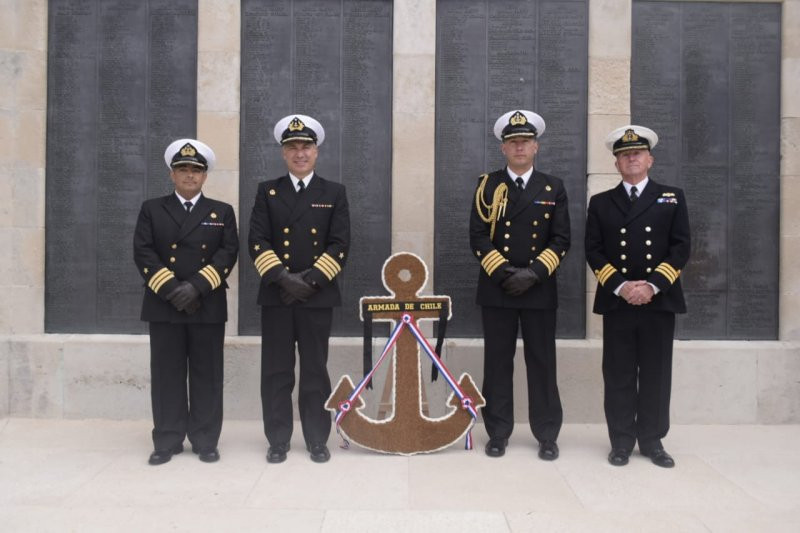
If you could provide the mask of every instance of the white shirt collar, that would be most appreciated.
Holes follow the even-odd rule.
[[[642,181],[636,184],[638,194],[640,197],[642,193],[646,186],[649,182],[649,176],[646,176]],[[635,185],[622,181],[624,186],[627,194],[630,195],[631,188]]]
[[[193,198],[188,200],[192,203],[192,207],[196,205],[202,193],[198,193],[198,194],[193,197]],[[182,205],[185,205],[186,199],[180,195],[176,190],[175,194],[179,200]]]
[[[516,181],[517,176],[518,177],[522,178],[524,183],[523,188],[526,186],[529,180],[532,175],[534,169],[532,167],[527,171],[521,175],[518,176],[507,167],[506,169],[508,174],[512,181]]]
[[[311,181],[314,175],[313,171],[302,179],[302,180],[306,189],[308,188]],[[297,177],[290,172],[289,175],[290,178],[296,191],[298,190],[298,184],[301,179]]]

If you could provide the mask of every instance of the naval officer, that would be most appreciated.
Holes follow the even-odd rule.
[[[614,466],[626,465],[637,440],[640,452],[659,467],[674,467],[674,460],[663,448],[661,440],[668,432],[675,313],[684,313],[686,309],[679,276],[690,256],[690,232],[687,206],[682,189],[661,184],[650,178],[649,173],[654,161],[651,151],[658,141],[657,133],[645,127],[628,124],[608,134],[606,145],[615,157],[615,165],[622,178],[621,183],[612,189],[593,196],[589,201],[585,241],[587,262],[598,280],[593,312],[603,315],[603,349],[604,407],[612,449],[607,459]]]
[[[151,362],[151,391],[154,428],[152,432],[154,450],[149,459],[151,465],[163,464],[182,451],[184,438],[188,436],[193,451],[203,462],[215,462],[220,458],[217,446],[222,426],[223,406],[223,348],[225,323],[227,319],[226,280],[236,262],[239,245],[234,211],[231,205],[203,196],[202,188],[215,163],[215,154],[206,144],[194,139],[178,139],[165,149],[164,158],[174,185],[174,192],[162,197],[144,201],[139,213],[134,236],[134,261],[145,282],[141,319],[149,323]]]
[[[506,167],[481,177],[473,201],[470,222],[470,242],[473,254],[480,263],[476,302],[481,306],[484,340],[484,378],[482,391],[487,403],[482,412],[489,439],[484,452],[491,457],[502,457],[514,426],[513,405],[513,370],[518,330],[522,331],[526,367],[529,421],[533,434],[539,443],[539,458],[554,461],[560,453],[556,442],[562,422],[562,410],[557,383],[555,338],[557,301],[556,272],[570,245],[570,224],[566,192],[561,179],[535,170],[534,163],[546,122],[538,114],[525,110],[512,110],[496,120],[494,131],[507,162]]]
[[[337,280],[347,259],[350,239],[349,211],[345,188],[342,184],[324,179],[315,172],[316,161],[325,136],[322,125],[310,116],[294,114],[279,120],[274,129],[275,139],[280,145],[288,170],[286,175],[259,184],[251,216],[248,243],[250,255],[261,278],[258,301],[262,311],[261,392],[264,431],[269,443],[267,462],[280,463],[286,459],[293,427],[292,393],[295,383],[295,346],[300,360],[298,407],[305,444],[313,462],[326,462],[331,458],[326,444],[331,428],[331,415],[323,405],[332,391],[327,369],[328,349],[333,307],[342,304]]]

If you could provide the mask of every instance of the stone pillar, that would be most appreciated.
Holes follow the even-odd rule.
[[[800,200],[800,101],[797,97],[800,89],[800,0],[784,0],[782,7],[782,12],[781,125],[781,164],[780,168],[781,186],[780,255],[780,274],[779,335],[781,340],[792,341],[800,340],[800,213],[797,207]]]
[[[589,78],[587,164],[587,199],[593,195],[616,186],[620,178],[614,166],[614,160],[604,144],[605,137],[612,130],[630,122],[630,82],[632,15],[631,2],[627,0],[592,0],[589,4]],[[595,295],[596,279],[587,266],[586,338],[602,338],[602,321],[600,316],[591,313]],[[582,247],[584,243],[574,242],[573,247]]]
[[[217,166],[209,175],[203,190],[208,196],[231,204],[236,212],[238,224],[239,180],[240,76],[240,2],[236,0],[198,0],[198,44],[197,133],[198,139],[210,145],[214,150],[217,157]],[[228,321],[226,327],[226,335],[236,335],[238,330],[238,268],[234,268],[228,279]],[[239,260],[250,261],[246,251],[240,255]]]
[[[47,2],[43,0],[30,1],[1,2],[3,15],[0,19],[0,129],[0,247],[4,252],[0,258],[0,289],[4,301],[0,309],[0,334],[19,334],[42,333],[44,325],[45,130],[46,126]]]
[[[435,98],[436,2],[428,0],[394,0],[393,140],[392,169],[392,251],[410,251],[420,256],[429,267],[429,280],[427,290],[431,290],[432,279],[434,230]]]

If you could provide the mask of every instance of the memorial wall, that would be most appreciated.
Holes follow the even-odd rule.
[[[196,135],[197,46],[197,0],[150,0],[138,3],[125,0],[50,0],[48,23],[46,183],[45,331],[52,333],[145,333],[146,327],[139,319],[143,283],[132,261],[132,237],[141,201],[171,192],[173,188],[163,161],[163,151],[173,139]]]
[[[780,102],[781,8],[780,4],[656,2],[636,1],[633,5],[633,33],[631,79],[631,121],[652,127],[661,138],[654,151],[655,165],[651,175],[655,180],[684,188],[692,227],[692,257],[681,276],[689,312],[677,320],[677,335],[686,339],[778,339],[778,309],[780,190]]]
[[[392,118],[392,1],[344,0],[340,2],[321,0],[290,0],[276,1],[244,0],[242,4],[240,172],[240,236],[242,242],[240,264],[239,333],[245,335],[260,334],[260,311],[256,303],[259,279],[247,252],[247,231],[258,182],[285,175],[287,171],[280,149],[273,136],[273,128],[278,119],[292,113],[306,114],[318,119],[325,129],[326,138],[319,151],[317,173],[324,178],[346,185],[351,217],[351,249],[345,268],[337,278],[343,295],[342,307],[334,312],[333,335],[360,335],[362,327],[358,315],[359,296],[382,293],[381,268],[391,252]]]
[[[453,300],[454,317],[447,331],[449,336],[480,337],[482,333],[480,310],[474,299],[480,265],[471,252],[468,231],[469,217],[479,176],[506,165],[493,129],[496,119],[507,111],[520,108],[535,111],[545,119],[546,128],[535,163],[535,169],[563,178],[568,196],[573,246],[557,271],[559,299],[558,336],[562,338],[583,338],[585,333],[585,266],[583,239],[585,222],[588,52],[588,8],[587,1],[437,0],[435,226],[435,293],[450,295]]]

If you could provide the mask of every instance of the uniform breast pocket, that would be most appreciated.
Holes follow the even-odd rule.
[[[215,247],[221,243],[224,231],[224,223],[208,223],[204,222],[202,225],[202,233],[203,243],[208,246],[212,245]]]

